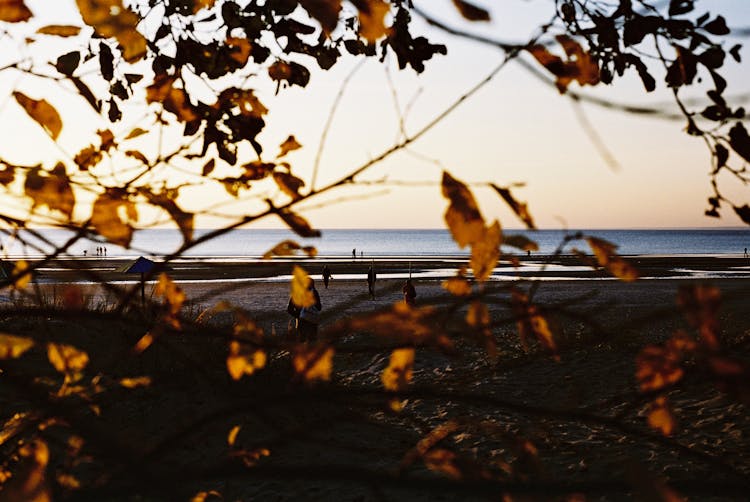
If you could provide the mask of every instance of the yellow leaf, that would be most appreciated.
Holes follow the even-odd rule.
[[[457,244],[462,248],[483,239],[485,232],[485,226],[484,221],[473,196],[465,184],[455,179],[451,175],[444,171],[442,181],[442,194],[451,202],[445,214],[445,220],[452,235]]]
[[[32,198],[32,209],[41,206],[46,206],[51,210],[56,210],[62,213],[66,218],[71,219],[75,203],[75,198],[65,167],[62,163],[58,163],[51,172],[44,171],[38,167],[33,167],[28,171],[24,185],[24,190],[27,196]]]
[[[666,397],[660,396],[651,403],[648,415],[648,423],[650,427],[660,431],[663,435],[668,436],[672,434],[676,428],[676,420],[668,403]]]
[[[80,27],[76,26],[66,25],[48,25],[38,29],[37,32],[39,34],[51,35],[63,37],[69,37],[78,35],[80,32]]]
[[[485,327],[490,324],[490,318],[489,311],[486,305],[478,301],[475,301],[471,303],[467,312],[466,320],[468,325],[476,328]]]
[[[147,188],[142,188],[140,191],[148,200],[153,205],[160,207],[166,211],[177,225],[182,235],[185,242],[191,242],[194,228],[194,214],[183,210],[178,206],[175,200],[178,196],[177,190],[166,190],[159,193],[155,193]]]
[[[357,7],[359,11],[358,17],[360,26],[359,29],[359,34],[369,42],[374,42],[390,33],[390,28],[385,26],[385,18],[390,11],[391,5],[387,1],[381,0],[358,0],[353,2]]]
[[[0,333],[0,359],[12,359],[20,357],[24,353],[33,347],[35,342],[31,339],[8,334]]]
[[[126,156],[133,158],[137,160],[143,164],[147,166],[149,166],[150,163],[147,157],[141,152],[137,150],[128,150],[124,152]]]
[[[250,348],[242,345],[239,341],[233,340],[229,346],[229,354],[226,361],[227,369],[232,379],[237,380],[241,379],[244,374],[251,375],[266,365],[266,355],[263,350]]]
[[[445,449],[438,448],[427,451],[422,457],[427,468],[433,471],[441,473],[452,479],[456,479],[457,480],[462,478],[462,473],[457,464],[457,457],[455,453]]]
[[[301,148],[302,146],[296,139],[292,134],[280,145],[280,152],[277,157],[278,158],[285,156],[288,152],[296,150]]]
[[[79,489],[81,485],[80,481],[74,476],[70,474],[60,473],[56,476],[57,483],[62,487],[68,490],[72,490]]]
[[[181,122],[191,122],[198,118],[187,94],[184,89],[173,87],[178,77],[160,74],[155,77],[153,84],[147,87],[146,92],[147,103],[161,103],[166,110],[176,115]]]
[[[169,312],[172,316],[178,314],[186,298],[185,294],[179,286],[171,280],[171,279],[167,274],[162,272],[159,277],[157,284],[154,290],[154,294],[158,296],[163,296],[169,308]]]
[[[58,112],[50,103],[45,100],[35,100],[18,91],[14,91],[13,95],[16,100],[24,109],[28,115],[44,128],[53,140],[57,139],[62,129],[63,125],[62,121]]]
[[[556,352],[556,344],[553,333],[546,318],[540,313],[537,306],[529,302],[527,295],[517,289],[513,289],[511,293],[511,302],[513,312],[517,319],[516,323],[522,343],[526,347],[528,338],[533,335],[541,344],[552,352]]]
[[[305,381],[310,382],[317,380],[329,381],[332,372],[334,349],[330,347],[313,346],[309,347],[301,346],[296,349],[293,356],[293,366],[296,374],[300,375]]]
[[[97,165],[102,160],[103,156],[101,151],[93,145],[89,145],[81,150],[74,158],[75,163],[83,170],[87,170]]]
[[[303,180],[289,173],[281,171],[275,171],[273,174],[273,178],[281,190],[295,200],[299,199],[301,197],[299,190],[306,184]]]
[[[229,56],[243,67],[246,64],[251,53],[251,43],[247,38],[233,37],[228,37],[226,40],[226,47],[230,49]]]
[[[293,303],[299,307],[309,307],[315,304],[315,297],[310,287],[311,283],[311,279],[305,270],[295,264],[293,271],[293,275],[291,283],[291,298]]]
[[[292,73],[292,67],[287,63],[283,61],[277,61],[268,67],[268,71],[269,77],[273,80],[279,82],[283,80],[287,80],[291,77]]]
[[[142,377],[124,378],[120,379],[119,382],[121,386],[130,389],[140,387],[147,387],[151,385],[152,381],[151,377],[147,376],[140,376]]]
[[[635,281],[639,278],[639,274],[637,270],[625,260],[614,253],[617,246],[605,240],[593,237],[587,237],[586,239],[595,255],[597,262],[614,276],[625,282],[630,282]]]
[[[235,425],[229,432],[227,438],[227,442],[229,446],[233,446],[235,444],[237,436],[241,428],[241,426],[239,425]]]
[[[315,257],[317,254],[317,248],[310,246],[302,246],[296,242],[291,240],[284,240],[273,247],[263,255],[263,259],[270,259],[274,256],[291,256],[297,254],[297,251],[301,251],[309,257]]]
[[[230,88],[221,92],[216,102],[212,107],[217,110],[228,109],[227,102],[239,108],[240,114],[247,116],[252,116],[258,118],[262,118],[269,111],[255,95],[253,90],[249,89]]]
[[[89,362],[89,358],[87,353],[69,345],[64,344],[48,343],[47,348],[48,358],[53,367],[60,373],[71,373],[83,371]]]
[[[153,344],[154,338],[151,333],[147,333],[142,337],[141,337],[134,347],[134,352],[138,354],[142,353],[149,347]]]
[[[504,234],[502,244],[509,246],[514,247],[523,251],[538,251],[539,248],[537,243],[533,241],[522,235],[518,234],[510,235]]]
[[[308,238],[321,236],[320,230],[314,229],[306,219],[298,214],[288,210],[282,210],[277,213],[282,220],[296,233],[302,237]]]
[[[575,40],[565,35],[558,35],[556,38],[563,48],[568,58],[567,61],[553,54],[544,45],[533,45],[527,49],[535,59],[556,77],[556,85],[562,94],[566,91],[571,82],[576,81],[581,85],[597,85],[600,81],[600,71],[596,62]]]
[[[123,58],[128,62],[133,63],[144,57],[146,53],[146,39],[136,30],[140,20],[136,14],[123,5],[122,0],[76,0],[80,12],[85,23],[93,27],[97,34],[105,38],[115,37],[122,48]]]
[[[389,364],[382,373],[381,380],[385,389],[389,391],[400,391],[404,390],[412,378],[414,358],[414,348],[401,348],[393,351],[390,357]]]
[[[49,460],[49,449],[45,442],[38,439],[34,439],[19,448],[18,453],[20,459],[17,470],[9,480],[3,484],[0,494],[0,500],[4,501],[45,502],[52,502],[52,496],[46,477],[46,473]]]
[[[341,0],[300,0],[300,3],[309,14],[320,23],[324,33],[327,37],[337,27],[340,12],[342,7]]]
[[[461,277],[452,277],[442,282],[442,287],[455,296],[469,296],[471,293],[471,285],[465,278]]]
[[[212,499],[223,500],[223,498],[220,492],[213,490],[209,491],[205,491],[199,492],[191,498],[191,502],[205,502]]]
[[[109,189],[100,195],[93,204],[91,219],[91,223],[96,231],[111,242],[127,248],[132,240],[133,230],[131,223],[137,221],[137,213],[135,204],[129,200],[125,190],[113,189]]]
[[[137,127],[130,131],[130,132],[125,138],[125,140],[129,140],[148,133],[149,132],[139,127]]]
[[[470,262],[475,279],[480,282],[487,280],[491,275],[498,261],[500,255],[500,251],[499,247],[502,240],[502,234],[499,223],[497,219],[492,225],[484,229],[482,238],[472,243],[471,248],[472,248]]]
[[[32,17],[32,13],[25,4],[23,0],[0,0],[0,21],[11,22],[19,22],[26,21]]]
[[[14,281],[13,287],[20,290],[25,288],[29,283],[31,279],[31,272],[29,271],[30,267],[28,263],[24,260],[18,260],[15,264],[14,268],[12,272],[11,276],[15,278]]]
[[[525,224],[530,229],[534,229],[536,228],[532,217],[528,211],[526,203],[518,202],[512,195],[509,189],[500,187],[493,184],[491,184],[492,188],[498,193],[514,212]]]

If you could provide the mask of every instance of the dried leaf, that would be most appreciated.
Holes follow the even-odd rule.
[[[639,272],[629,263],[614,253],[617,246],[605,240],[593,237],[587,237],[586,239],[594,254],[599,265],[605,268],[614,276],[625,282],[631,282],[636,281],[639,277]]]
[[[324,33],[327,37],[336,28],[341,10],[341,0],[299,0],[302,7],[309,13],[311,17],[315,19],[320,23]]]
[[[176,316],[179,312],[186,298],[186,294],[184,292],[167,274],[162,272],[159,277],[158,281],[154,290],[154,295],[164,297],[169,313]]]
[[[381,381],[384,387],[388,391],[398,392],[405,390],[412,378],[414,358],[415,352],[413,348],[403,348],[392,351],[389,361],[389,364],[384,370],[381,376]]]
[[[487,280],[491,275],[499,259],[500,253],[499,247],[502,240],[502,234],[499,223],[497,220],[489,227],[483,229],[483,235],[481,239],[472,243],[470,262],[475,279],[480,282]]]
[[[306,382],[310,382],[318,380],[329,381],[332,372],[334,351],[333,347],[317,346],[300,346],[295,349],[292,361],[295,373],[303,378]]]
[[[137,30],[137,26],[140,22],[140,18],[123,4],[121,0],[76,0],[78,8],[85,23],[93,27],[97,34],[105,38],[115,37],[122,48],[123,58],[128,62],[133,63],[143,58],[146,53],[146,39]]]
[[[274,256],[292,256],[297,254],[298,250],[310,257],[315,257],[317,254],[317,248],[310,246],[302,246],[296,242],[291,240],[285,240],[277,244],[263,255],[262,259],[270,259]]]
[[[142,377],[123,378],[119,380],[120,386],[130,389],[141,387],[147,387],[151,385],[152,381],[151,377],[147,376],[140,376]]]
[[[251,53],[251,43],[247,38],[235,37],[228,37],[226,40],[226,47],[230,50],[228,55],[242,67],[246,64]]]
[[[142,353],[152,345],[154,341],[154,336],[149,332],[139,339],[133,349],[134,353],[138,354]]]
[[[295,264],[293,271],[293,275],[291,283],[291,298],[293,303],[299,307],[309,307],[315,304],[315,297],[311,289],[310,290],[311,279],[305,270]]]
[[[513,289],[511,293],[511,302],[513,312],[517,319],[516,324],[523,347],[528,347],[528,340],[532,335],[546,348],[552,352],[556,352],[556,342],[551,328],[547,320],[541,313],[536,305],[530,303],[527,295],[517,289]]]
[[[150,166],[150,163],[146,156],[141,152],[137,150],[127,150],[126,152],[125,150],[125,155],[135,159],[137,160],[146,166]]]
[[[177,190],[166,190],[159,193],[155,193],[145,187],[140,191],[152,205],[160,207],[166,211],[177,225],[186,243],[192,241],[194,226],[194,214],[185,211],[180,208],[175,201],[178,195]]]
[[[262,350],[249,347],[240,343],[239,341],[234,340],[229,343],[229,354],[226,360],[227,370],[233,380],[240,380],[245,374],[251,375],[266,365],[266,353]]]
[[[127,198],[127,194],[123,190],[113,189],[108,189],[97,198],[93,205],[91,223],[96,231],[98,233],[113,243],[127,248],[132,240],[133,230],[131,223],[137,221],[137,212],[135,204]]]
[[[665,396],[660,396],[651,403],[648,415],[648,423],[650,427],[659,431],[664,435],[668,436],[672,434],[676,428],[676,418],[675,418]]]
[[[53,140],[57,139],[63,127],[62,121],[58,112],[52,105],[45,100],[35,100],[18,91],[14,91],[13,95],[16,100],[24,109],[30,117],[43,127]]]
[[[683,377],[684,372],[681,367],[682,353],[669,347],[663,347],[655,345],[650,345],[643,348],[636,358],[636,375],[641,391],[648,391],[658,390],[678,382]]]
[[[531,240],[523,235],[519,234],[507,235],[509,234],[504,234],[503,237],[502,244],[509,246],[514,247],[523,251],[538,251],[539,248],[537,243]]]
[[[463,277],[452,277],[442,282],[442,287],[455,296],[469,296],[471,293],[471,286],[469,282]]]
[[[296,138],[291,134],[280,146],[280,152],[277,157],[278,158],[285,156],[288,152],[296,150],[301,148],[303,146],[297,142]]]
[[[318,237],[322,236],[320,230],[314,229],[312,228],[307,220],[298,214],[288,210],[282,210],[277,213],[282,220],[296,233],[302,237],[309,238]]]
[[[551,73],[556,76],[556,85],[561,93],[564,93],[571,82],[576,81],[581,85],[597,85],[600,81],[600,72],[596,61],[573,39],[565,35],[558,35],[556,38],[563,48],[569,59],[564,60],[558,56],[554,55],[543,45],[533,45],[527,49],[535,59]]]
[[[215,167],[215,159],[211,158],[203,166],[201,175],[205,177],[210,175],[213,171]]]
[[[147,103],[160,103],[168,111],[176,115],[181,122],[191,122],[199,119],[197,115],[187,93],[181,88],[174,87],[173,84],[177,81],[177,77],[164,74],[158,74],[151,85],[146,88],[146,97]]]
[[[88,354],[70,345],[52,343],[48,343],[47,348],[48,359],[54,368],[61,373],[75,373],[83,371],[88,364],[89,360]]]
[[[470,21],[489,21],[490,17],[489,12],[463,0],[453,0],[454,4],[464,18]]]
[[[101,151],[93,145],[89,145],[81,150],[74,158],[74,160],[81,170],[87,170],[97,165],[102,160],[103,156]]]
[[[281,190],[288,195],[294,200],[301,198],[299,191],[306,184],[303,180],[289,173],[281,171],[273,171],[273,178]]]
[[[52,494],[46,478],[46,473],[49,460],[49,448],[41,439],[32,439],[31,441],[21,446],[18,451],[20,458],[18,467],[11,478],[2,485],[3,489],[0,493],[0,498],[3,502],[10,501],[39,502],[52,502]]]
[[[369,42],[373,43],[379,39],[390,34],[390,29],[385,24],[386,16],[390,13],[391,4],[384,0],[353,0],[352,3],[356,6],[359,11],[358,17],[359,21],[359,34]]]
[[[719,337],[719,327],[718,314],[721,301],[721,295],[719,289],[713,286],[701,285],[680,286],[678,293],[678,304],[682,309],[691,325],[699,331],[701,341],[710,350],[715,351],[720,348]]]
[[[0,360],[9,359],[14,359],[20,357],[24,353],[33,347],[35,343],[32,339],[3,333],[0,333]]]
[[[473,196],[465,184],[455,179],[451,175],[444,171],[442,181],[442,194],[451,202],[445,214],[445,220],[454,239],[461,248],[483,239],[485,232],[484,220],[480,213],[477,205]]]
[[[139,127],[137,127],[130,131],[130,132],[125,138],[125,140],[129,140],[148,133],[148,131],[143,129]]]
[[[463,474],[457,464],[457,455],[453,452],[449,450],[440,448],[436,448],[426,452],[423,456],[423,460],[427,468],[433,471],[441,473],[454,480],[459,480],[463,478]]]
[[[32,13],[25,4],[23,0],[0,0],[0,21],[11,22],[21,22],[26,21],[32,17]]]
[[[68,37],[77,36],[80,32],[81,28],[77,26],[65,25],[48,25],[38,29],[36,33],[41,34],[57,36],[64,37]]]
[[[527,204],[517,201],[512,195],[509,189],[500,187],[493,184],[491,184],[492,187],[502,198],[514,212],[529,229],[536,229],[533,219],[528,211]]]
[[[232,428],[229,432],[227,438],[227,443],[230,447],[234,445],[236,441],[237,436],[241,428],[241,426],[240,425],[236,425],[232,427]]]
[[[14,279],[13,287],[19,290],[24,289],[27,287],[32,277],[30,269],[30,265],[26,261],[22,259],[17,261],[11,274]]]

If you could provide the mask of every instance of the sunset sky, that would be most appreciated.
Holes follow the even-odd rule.
[[[512,190],[517,198],[527,202],[539,228],[628,228],[734,226],[743,224],[728,207],[719,221],[703,216],[709,189],[710,154],[702,140],[684,134],[684,122],[632,116],[583,104],[582,111],[618,164],[608,165],[587,135],[572,102],[513,62],[479,92],[410,147],[374,167],[357,180],[406,182],[406,186],[378,184],[342,189],[302,204],[299,209],[315,226],[322,228],[442,228],[446,203],[440,193],[439,182],[443,168],[464,182],[493,182],[500,186],[524,182],[525,186]],[[402,111],[411,105],[403,127],[411,135],[487,75],[503,58],[501,51],[442,33],[417,20],[418,31],[448,46],[448,55],[433,58],[422,75],[399,70],[390,55],[384,64],[369,60],[353,74],[329,130],[316,187],[334,181],[390,147],[399,137],[399,117],[393,97]],[[270,111],[260,140],[270,161],[287,135],[293,134],[304,148],[288,155],[296,174],[309,182],[321,132],[344,79],[351,74],[358,61],[345,57],[330,72],[314,71],[308,88],[285,89],[274,97],[274,87],[257,80],[258,94]],[[12,81],[7,71],[0,75],[0,157],[19,163],[38,162],[41,151],[47,168],[62,154],[9,96],[12,89],[23,89],[39,98],[43,90],[30,77],[18,76]],[[554,1],[475,2],[492,9],[493,22],[468,24],[459,17],[449,0],[414,0],[416,4],[448,24],[500,40],[522,42],[534,35],[539,24],[551,18]],[[663,72],[654,71],[660,89],[647,96],[634,71],[612,86],[572,89],[620,103],[637,104],[669,104],[671,94],[663,86]],[[95,117],[59,93],[46,96],[68,119],[60,139],[63,150],[70,153],[85,145]],[[40,25],[65,22],[81,24],[72,0],[26,0]],[[745,0],[699,1],[698,8],[725,15],[729,27],[750,27],[750,3]],[[504,227],[520,227],[520,223],[491,189],[479,186],[473,188],[486,219],[499,218]],[[727,97],[750,92],[747,65],[750,53],[743,47],[741,66],[728,57],[723,72],[729,82]],[[180,201],[191,211],[209,206],[225,192],[195,189]],[[722,179],[722,191],[739,205],[750,202],[747,190],[731,179]],[[239,215],[253,207],[244,202],[221,209]],[[200,228],[220,224],[219,220],[204,217],[196,223]],[[125,135],[133,123],[115,125],[114,132]],[[708,87],[697,87],[686,95],[703,96]],[[259,227],[277,227],[279,220],[259,221]],[[0,66],[11,57],[6,51],[0,58]],[[746,40],[729,38],[727,47]],[[344,198],[332,205],[324,202]]]

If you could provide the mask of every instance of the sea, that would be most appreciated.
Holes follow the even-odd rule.
[[[352,253],[369,258],[402,257],[425,258],[469,255],[469,248],[459,248],[446,229],[324,229],[320,238],[301,238],[288,229],[237,229],[202,243],[186,251],[185,256],[195,258],[257,259],[279,242],[293,240],[303,246],[315,246],[320,258],[351,257]],[[686,255],[741,256],[750,245],[750,227],[746,228],[618,230],[614,229],[566,230],[504,230],[506,235],[520,234],[536,242],[539,248],[534,254],[550,255],[560,247],[563,254],[572,253],[574,249],[589,252],[586,242],[581,239],[575,239],[563,245],[566,236],[592,236],[604,239],[618,246],[617,252],[622,255]],[[72,244],[62,256],[95,256],[98,247],[106,247],[108,257],[127,257],[146,256],[159,258],[171,254],[182,245],[182,237],[178,229],[148,229],[136,231],[129,249],[93,239],[82,239]],[[1,255],[9,259],[40,257],[53,251],[54,247],[63,245],[73,234],[69,231],[57,229],[45,229],[32,232],[23,230],[17,235],[0,233]],[[194,237],[199,238],[212,230],[196,230]]]

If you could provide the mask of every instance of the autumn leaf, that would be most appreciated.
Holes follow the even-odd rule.
[[[19,91],[14,91],[13,95],[18,103],[26,112],[30,117],[36,121],[39,125],[43,127],[53,140],[57,139],[62,129],[63,124],[59,114],[53,106],[45,100],[36,100],[29,97]]]
[[[295,373],[301,377],[307,382],[312,382],[318,380],[329,381],[332,372],[334,351],[333,347],[317,346],[299,346],[294,351],[292,359],[293,366]]]
[[[77,26],[65,25],[48,25],[38,29],[36,33],[40,34],[64,37],[68,37],[77,36],[80,32],[81,28]]]
[[[122,48],[124,59],[130,63],[136,62],[146,55],[146,39],[137,30],[137,26],[140,22],[140,18],[123,4],[121,0],[75,0],[84,22],[93,28],[97,34],[105,38],[115,37]]]
[[[489,12],[463,0],[453,0],[454,4],[464,18],[470,21],[489,21],[490,17]]]
[[[234,425],[230,430],[227,436],[227,443],[229,447],[234,446],[238,434],[242,426],[238,425]]]
[[[226,109],[228,104],[239,109],[240,115],[262,118],[269,111],[255,95],[253,89],[241,89],[232,87],[221,92],[216,102],[212,107],[217,110]]]
[[[291,256],[296,255],[297,251],[301,251],[309,257],[315,257],[317,254],[317,248],[310,246],[302,246],[296,242],[291,240],[284,240],[276,245],[262,256],[263,259],[270,259],[274,256]]]
[[[607,270],[614,276],[625,282],[631,282],[636,281],[639,277],[639,272],[629,263],[614,253],[617,246],[605,240],[593,237],[587,237],[586,239],[594,254],[599,265],[603,267]]]
[[[338,23],[339,15],[342,9],[341,0],[299,0],[302,7],[308,12],[311,17],[319,22],[325,35],[329,36],[331,32],[335,29]]]
[[[148,131],[143,129],[139,127],[136,127],[128,133],[128,134],[125,138],[125,140],[129,140],[148,133]]]
[[[281,171],[273,171],[273,179],[282,191],[294,200],[301,198],[299,191],[306,184],[303,180],[289,173]]]
[[[729,131],[730,145],[734,151],[742,157],[746,161],[750,162],[750,136],[744,126],[743,123],[738,121]]]
[[[706,348],[712,351],[720,349],[719,336],[719,325],[718,316],[721,299],[721,295],[719,289],[713,286],[701,285],[680,286],[678,293],[678,304],[686,315],[689,323],[699,331],[700,338]]]
[[[51,502],[52,494],[47,478],[47,473],[50,454],[47,444],[39,439],[32,439],[28,442],[24,441],[19,444],[18,455],[19,460],[15,471],[10,479],[2,484],[2,491],[0,491],[0,499],[4,502],[16,501],[33,502]]]
[[[277,213],[282,220],[297,234],[302,237],[308,238],[321,237],[321,230],[313,229],[307,220],[298,214],[288,210],[282,210]]]
[[[83,371],[89,363],[89,357],[87,353],[78,349],[73,346],[64,344],[48,343],[47,348],[47,352],[49,361],[56,370],[61,373],[75,373]]]
[[[164,74],[159,74],[155,78],[152,84],[146,88],[146,99],[147,103],[160,103],[168,111],[172,113],[182,122],[190,122],[195,121],[198,117],[188,95],[184,89],[173,86],[177,79],[175,76],[171,76]]]
[[[471,286],[469,282],[463,277],[452,277],[442,282],[442,287],[453,295],[456,296],[469,296],[471,293]]]
[[[311,282],[311,279],[305,270],[295,264],[293,271],[293,275],[291,283],[291,298],[293,303],[299,307],[309,307],[315,304],[315,298],[312,290],[308,289]]]
[[[152,381],[151,377],[147,376],[143,376],[139,377],[123,378],[119,380],[119,383],[122,387],[130,389],[141,387],[147,387],[151,385]]]
[[[68,219],[72,218],[75,201],[74,194],[65,167],[62,163],[58,163],[50,172],[45,171],[37,167],[33,167],[28,171],[24,185],[25,194],[32,199],[32,209],[37,207],[46,206],[51,210],[55,210],[61,213]]]
[[[384,0],[353,0],[352,3],[356,6],[359,11],[358,17],[359,23],[359,34],[369,42],[373,43],[379,39],[389,34],[391,30],[385,24],[385,18],[390,13],[391,4]]]
[[[263,350],[252,348],[242,344],[238,341],[232,340],[229,345],[229,354],[226,360],[226,364],[228,372],[233,380],[239,380],[245,375],[251,375],[266,365],[266,355]]]
[[[247,38],[235,37],[228,37],[226,40],[226,46],[230,51],[229,56],[241,66],[245,66],[251,53],[251,43]]]
[[[185,211],[180,208],[175,201],[178,195],[177,190],[167,190],[157,193],[145,188],[140,191],[152,205],[160,207],[166,211],[177,225],[182,235],[185,242],[189,242],[192,240],[194,227],[194,214]]]
[[[127,150],[126,152],[125,150],[125,155],[132,158],[137,160],[146,166],[150,166],[150,163],[146,156],[141,152],[137,150]]]
[[[81,150],[74,156],[74,161],[81,170],[88,170],[98,164],[102,160],[103,156],[101,151],[93,145],[89,145]]]
[[[32,339],[3,333],[0,333],[0,360],[9,359],[14,359],[20,357],[24,353],[33,347],[35,343]]]
[[[31,279],[31,275],[30,266],[25,260],[21,259],[16,262],[12,272],[10,276],[14,278],[13,287],[19,290],[24,289],[29,283]]]
[[[210,175],[213,171],[215,167],[215,159],[211,158],[204,165],[202,169],[201,175],[205,177]]]
[[[21,22],[26,21],[32,17],[32,13],[25,4],[23,0],[0,0],[0,21],[11,22]]]
[[[115,189],[110,189],[99,195],[94,203],[92,210],[91,223],[96,231],[111,242],[127,248],[132,240],[133,230],[131,223],[137,221],[137,212],[135,204],[127,198],[127,194],[123,190]]]
[[[516,324],[522,344],[525,349],[528,345],[528,339],[532,336],[536,338],[544,347],[554,353],[557,349],[554,335],[548,321],[542,314],[537,306],[529,302],[528,296],[519,290],[514,288],[511,293],[511,302],[512,310],[517,319]]]
[[[600,81],[600,72],[596,61],[575,40],[565,35],[559,35],[555,38],[561,45],[568,59],[564,60],[560,57],[551,53],[544,45],[536,44],[527,49],[535,59],[551,73],[556,76],[556,85],[561,94],[566,91],[571,82],[576,81],[581,85],[597,85]]]
[[[165,299],[165,303],[168,307],[168,313],[175,317],[179,312],[186,298],[186,294],[184,292],[167,274],[162,272],[154,289],[154,295],[163,297]]]
[[[536,242],[520,234],[514,234],[512,235],[504,234],[502,244],[513,247],[519,249],[523,251],[538,251],[539,248]]]
[[[670,407],[666,397],[660,396],[653,401],[649,408],[647,421],[650,427],[659,431],[664,435],[667,436],[671,435],[676,429],[676,420]]]
[[[381,381],[384,387],[388,391],[398,392],[405,390],[412,378],[414,358],[415,352],[413,348],[403,348],[399,349],[395,349],[391,354],[388,365],[381,375]]]
[[[291,134],[280,146],[280,152],[277,157],[278,158],[285,156],[288,152],[296,150],[301,148],[303,146],[297,142],[296,138]]]
[[[499,247],[502,239],[502,234],[499,223],[497,219],[492,225],[484,229],[482,238],[472,244],[470,263],[475,279],[480,282],[487,280],[491,275],[499,259],[500,253]]]
[[[517,201],[512,195],[509,189],[500,187],[493,184],[491,184],[492,187],[501,197],[521,220],[529,229],[536,229],[533,219],[527,208],[527,204]]]
[[[681,353],[668,347],[663,347],[655,345],[650,345],[645,347],[641,350],[636,358],[636,378],[642,391],[649,391],[658,390],[678,382],[683,377],[684,372],[681,366]]]
[[[134,353],[138,354],[142,353],[152,345],[154,341],[154,335],[149,332],[139,339],[133,349]]]
[[[485,232],[484,220],[480,213],[477,205],[473,196],[465,184],[455,179],[448,173],[444,171],[442,181],[442,194],[451,202],[444,216],[449,229],[455,241],[461,248],[483,239]]]

